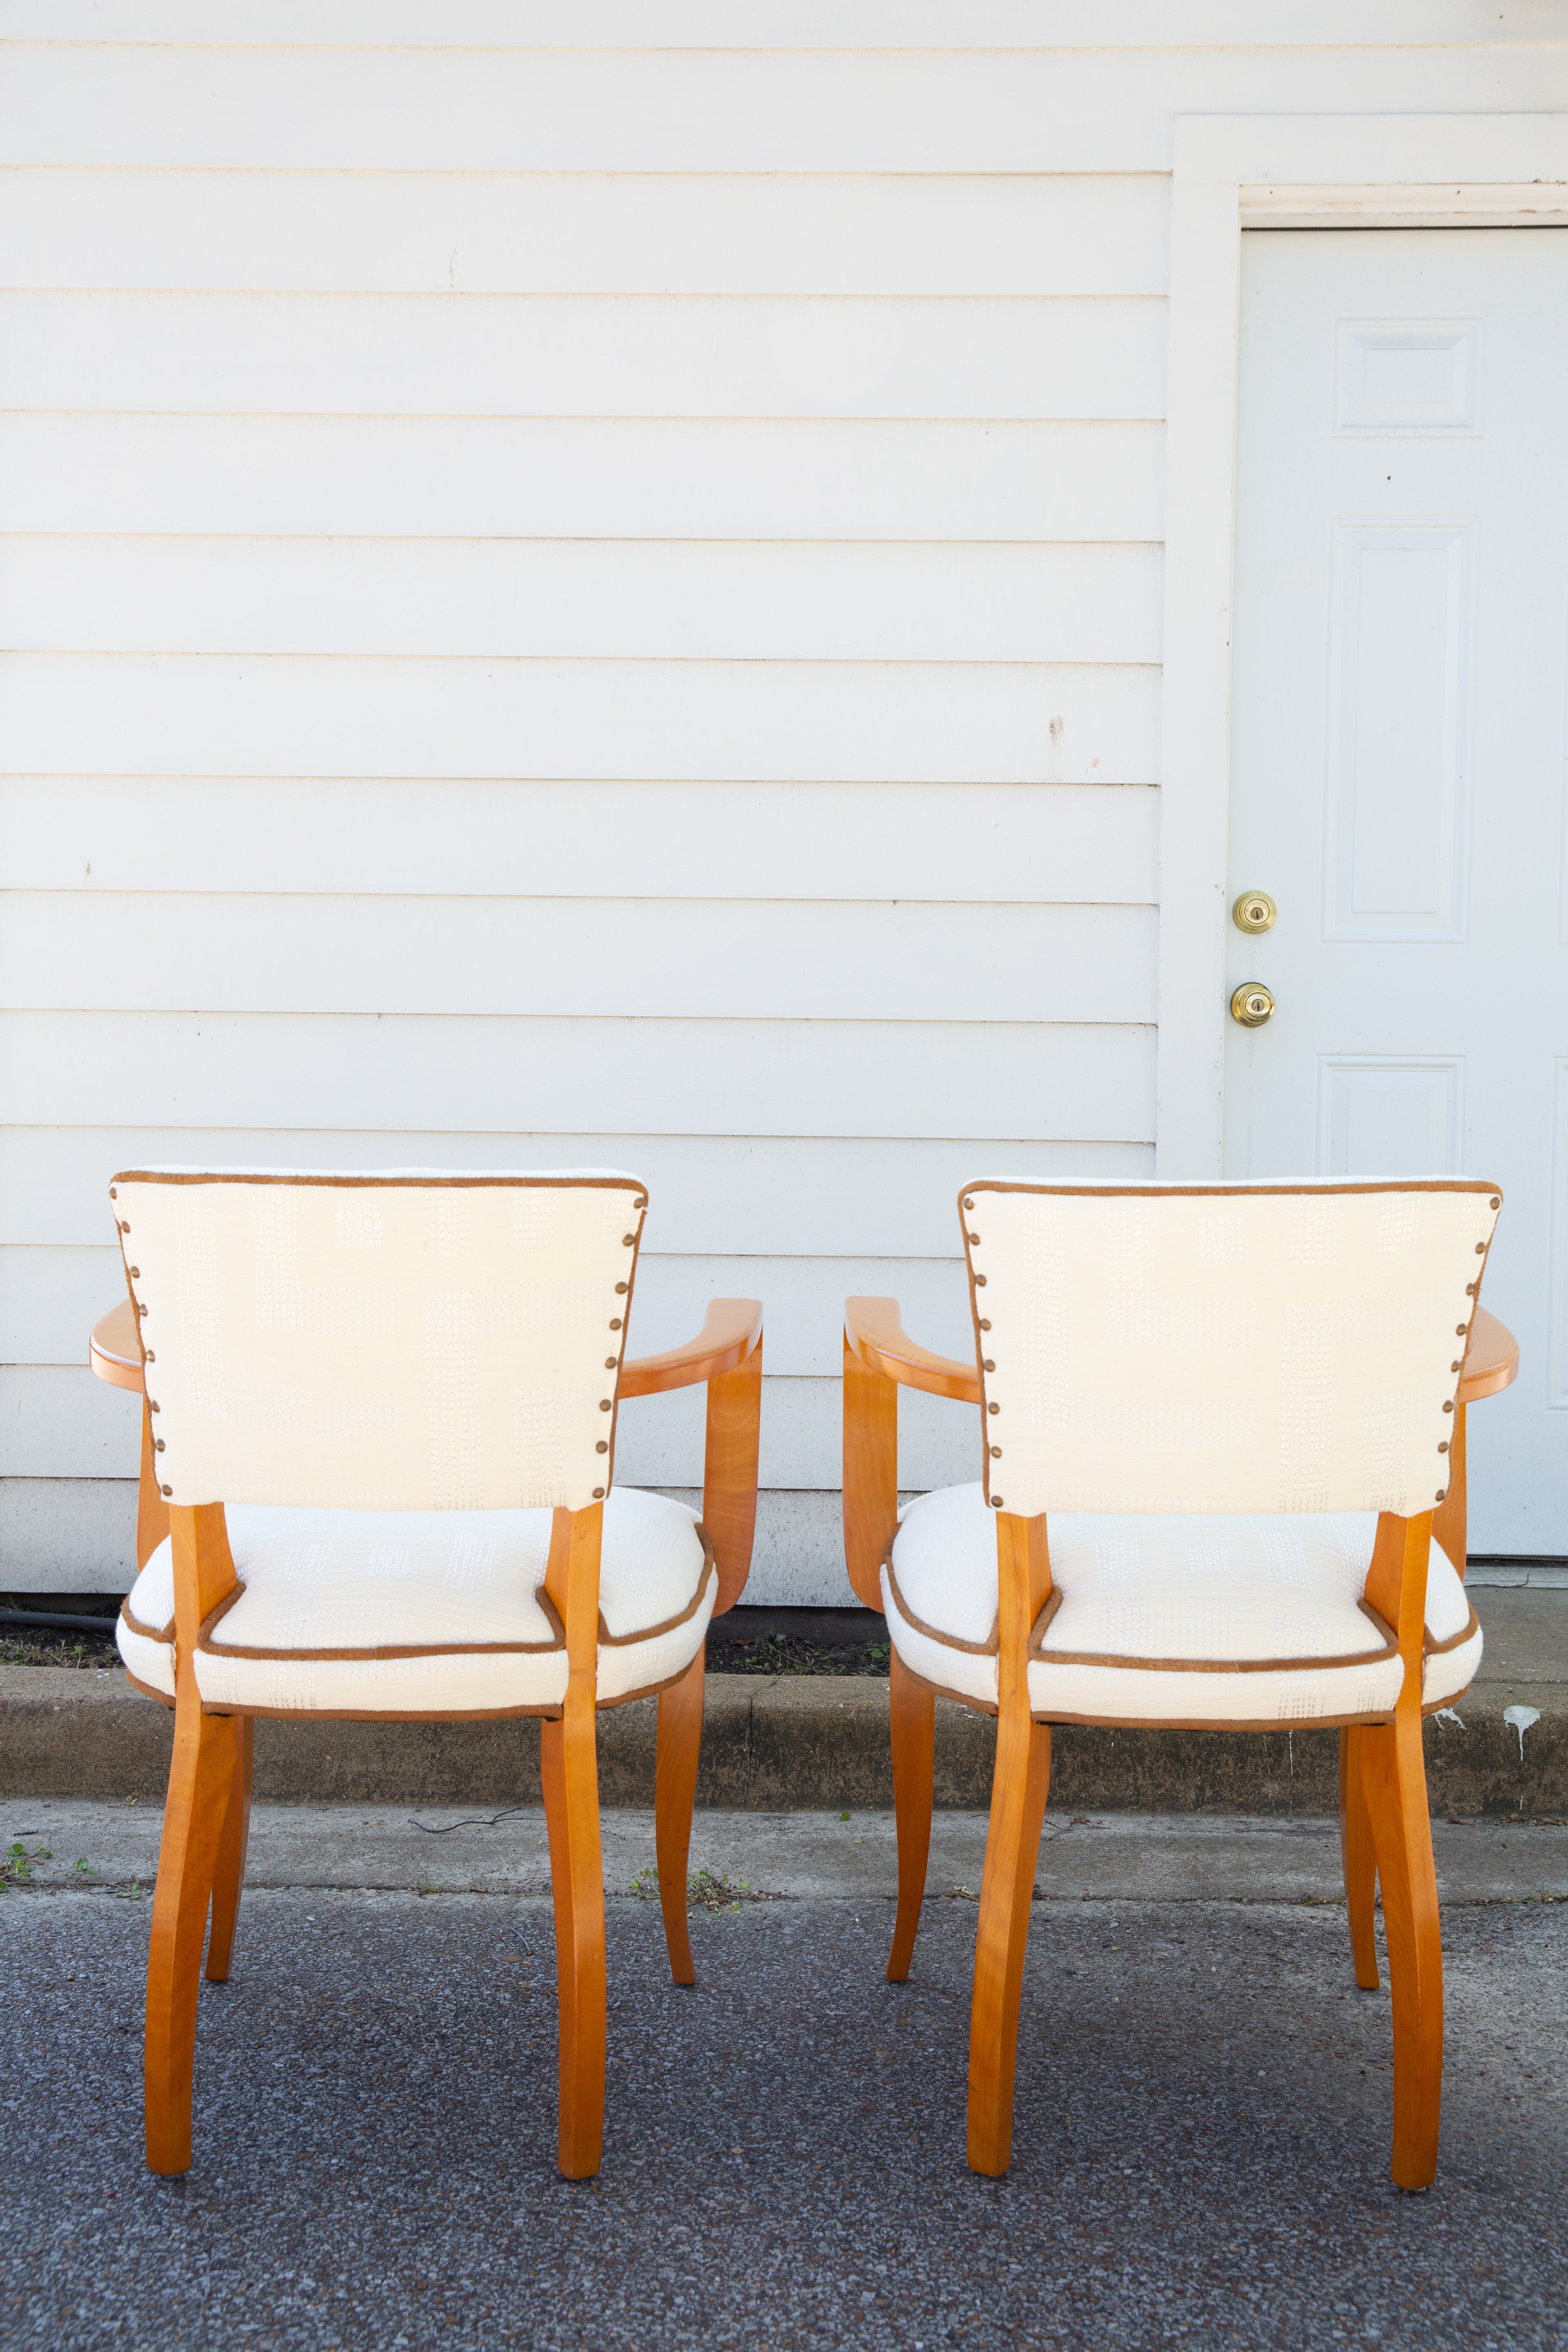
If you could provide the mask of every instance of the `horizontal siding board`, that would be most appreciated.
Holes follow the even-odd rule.
[[[399,539],[213,539],[26,535],[0,545],[0,644],[37,650],[807,660],[1157,662],[1161,646],[1162,556],[1153,546],[762,544]]]
[[[156,42],[243,47],[274,45],[527,49],[532,47],[626,48],[654,37],[664,49],[1046,49],[1252,46],[1261,39],[1257,0],[966,0],[961,8],[949,0],[752,0],[742,11],[726,0],[447,0],[434,12],[425,0],[230,0],[218,11],[208,0],[7,0],[4,26],[10,40]],[[1489,44],[1495,41],[1552,43],[1560,37],[1555,12],[1478,10],[1474,0],[1272,0],[1266,16],[1268,42],[1280,47],[1432,43]]]
[[[634,779],[1145,783],[1158,780],[1158,674],[1152,668],[1067,666],[583,662],[16,654],[0,659],[0,751],[10,773],[295,774]]]
[[[765,1313],[765,1362],[774,1376],[835,1379],[839,1376],[843,1302],[847,1296],[872,1294],[900,1298],[908,1328],[929,1345],[969,1361],[974,1354],[967,1286],[961,1258],[922,1259],[833,1257],[662,1255],[646,1244],[639,1258],[630,1342],[634,1357],[675,1346],[699,1329],[708,1300],[726,1297],[760,1297]],[[101,1247],[0,1247],[0,1363],[80,1365],[86,1360],[89,1332],[125,1294],[120,1251],[107,1241]],[[949,1200],[949,1247],[956,1252],[959,1226],[954,1204]]]
[[[1163,535],[1163,428],[1156,423],[858,420],[218,416],[37,413],[0,415],[0,530],[76,531],[805,541],[1150,541]],[[113,400],[113,384],[99,383],[96,398]]]
[[[75,408],[377,415],[890,418],[1156,418],[1163,414],[1164,303],[1147,299],[965,300],[758,298],[223,294],[64,291],[0,293],[0,405],[16,409]]]
[[[648,1133],[964,1137],[981,1124],[1011,1125],[1019,1137],[1146,1142],[1152,1133],[1153,1031],[1141,1027],[929,1024],[395,1017],[333,1015],[16,1013],[0,1017],[0,1098],[17,1125],[80,1121],[424,1129],[513,1128],[525,1103],[537,1127],[582,1133],[613,1104],[624,1128]]]
[[[100,1381],[84,1367],[0,1365],[0,1475],[42,1478],[123,1477],[135,1469],[140,1445],[135,1397]],[[840,1388],[837,1380],[764,1377],[759,1469],[763,1486],[800,1490],[837,1488],[841,1475]],[[616,1473],[619,1484],[689,1487],[700,1482],[703,1450],[702,1392],[695,1389],[626,1404],[617,1418]],[[978,1416],[973,1408],[912,1396],[900,1421],[900,1480],[921,1487],[973,1478],[980,1473]]]
[[[591,173],[176,172],[155,171],[10,171],[0,174],[0,285],[16,288],[255,291],[945,296],[1156,295],[1166,289],[1169,189],[1163,177],[868,177]]]
[[[635,1172],[651,1187],[647,1247],[666,1254],[833,1257],[847,1251],[871,1259],[945,1258],[952,1244],[957,1189],[976,1177],[1144,1176],[1153,1170],[1149,1144],[983,1139],[956,1140],[604,1134],[525,1134],[365,1130],[105,1127],[58,1124],[0,1129],[0,1242],[78,1247],[100,1244],[110,1226],[107,1184],[120,1168],[170,1164],[371,1171],[411,1165],[476,1171],[605,1166]]]
[[[887,903],[538,898],[353,898],[102,893],[0,893],[0,1003],[15,1008],[406,1014],[572,1016],[837,1022],[1152,1023],[1157,1010],[1157,918],[1152,907]]]
[[[1056,904],[1157,901],[1159,793],[1147,786],[530,782],[409,780],[0,777],[0,889],[216,892],[220,891],[424,894],[540,890],[542,877],[560,897],[942,900],[989,905],[1039,894]]]
[[[477,62],[462,49],[9,45],[0,91],[0,151],[20,164],[299,169],[915,173],[1146,172],[1170,169],[1174,118],[1187,113],[1474,111],[1539,107],[1542,96],[1541,49],[1531,45],[1446,47],[1430,42],[1403,47],[896,51],[492,49]]]

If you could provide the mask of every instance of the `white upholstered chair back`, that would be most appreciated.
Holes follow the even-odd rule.
[[[110,1191],[132,1299],[139,1314],[161,1493],[175,1506],[224,1502],[394,1510],[586,1507],[611,1486],[617,1382],[647,1192],[636,1178],[599,1171],[493,1176],[279,1174],[151,1169],[117,1175]]]
[[[960,1193],[982,1374],[987,1500],[1011,1514],[1384,1511],[1408,1517],[1434,1508],[1445,1492],[1459,1367],[1500,1200],[1495,1186],[1459,1179],[1314,1185],[1064,1186],[976,1182]]]

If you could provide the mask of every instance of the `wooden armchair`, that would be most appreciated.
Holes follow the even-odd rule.
[[[658,1693],[656,1855],[672,1978],[692,1983],[686,1873],[701,1728],[706,1625],[739,1597],[749,1570],[755,1519],[763,1316],[757,1301],[717,1300],[689,1345],[637,1362],[623,1354],[647,1191],[629,1177],[310,1178],[152,1171],[119,1175],[110,1188],[131,1297],[94,1328],[89,1360],[100,1378],[143,1394],[137,1580],[121,1612],[119,1646],[137,1686],[175,1710],[174,1747],[151,1930],[145,2069],[148,2164],[162,2174],[188,2169],[196,1997],[208,1912],[207,1978],[228,1976],[245,1864],[256,1715],[405,1720],[538,1714],[552,1864],[560,1998],[560,2170],[579,2179],[600,2165],[605,2049],[605,1936],[595,1736],[596,1708]],[[703,1514],[612,1483],[620,1402],[700,1382],[708,1386]]]
[[[1482,1637],[1461,1585],[1466,1556],[1465,1406],[1514,1379],[1517,1345],[1477,1302],[1499,1194],[1486,1186],[1435,1183],[1336,1188],[967,1186],[960,1197],[977,1347],[973,1366],[931,1353],[907,1336],[893,1299],[847,1301],[844,1348],[844,1523],[847,1572],[860,1600],[888,1613],[900,1892],[888,1978],[908,1977],[930,1856],[936,1695],[998,1716],[998,1745],[979,1926],[971,2032],[969,2162],[984,2174],[1007,2169],[1021,1978],[1054,1721],[1244,1727],[1340,1725],[1342,1848],[1356,1981],[1377,1986],[1373,1906],[1381,1874],[1396,2029],[1394,2179],[1416,2189],[1435,2177],[1441,2068],[1440,1946],[1421,1749],[1422,1715],[1452,1703],[1476,1670]],[[980,1407],[984,1479],[898,1511],[897,1416],[900,1385]],[[1203,1659],[1183,1630],[1184,1581],[1161,1578],[1196,1517],[1203,1502],[1202,1538],[1226,1559],[1198,1614],[1231,1613],[1223,1656]],[[1298,1332],[1340,1326],[1347,1360],[1330,1381],[1341,1411],[1329,1436],[1290,1401],[1300,1351],[1282,1345],[1293,1304]],[[1252,1588],[1269,1582],[1271,1550],[1304,1597],[1286,1627],[1289,1655],[1259,1651]],[[1421,1323],[1421,1347],[1367,1339],[1371,1282],[1387,1328],[1389,1300]],[[1297,1202],[1325,1274],[1314,1290],[1280,1226]],[[1381,1435],[1376,1476],[1356,1467],[1345,1432],[1363,1410]],[[1136,1630],[1139,1609],[1158,1617],[1163,1658]],[[1110,1579],[1096,1548],[1110,1534],[1121,1549]],[[1382,1249],[1367,1221],[1379,1217],[1402,1245]],[[1328,1281],[1336,1250],[1360,1284]],[[1390,1433],[1401,1412],[1415,1433],[1402,1451]],[[1334,1582],[1361,1594],[1348,1622]]]

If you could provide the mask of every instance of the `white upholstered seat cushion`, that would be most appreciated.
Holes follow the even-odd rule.
[[[1404,1672],[1378,1626],[1360,1605],[1373,1551],[1377,1515],[1370,1513],[1145,1517],[1061,1513],[1048,1518],[1048,1543],[1056,1602],[1028,1667],[1032,1711],[1052,1721],[1239,1726],[1389,1717]],[[993,1706],[998,1691],[996,1519],[978,1484],[936,1491],[908,1507],[881,1578],[890,1636],[902,1662],[929,1683]],[[1466,1688],[1480,1661],[1482,1638],[1456,1569],[1434,1542],[1428,1569],[1424,1706],[1444,1705]]]
[[[258,1713],[457,1717],[520,1713],[559,1706],[566,1691],[566,1654],[542,1599],[552,1515],[547,1510],[389,1513],[233,1505],[226,1514],[240,1595],[209,1622],[195,1663],[204,1701]],[[649,1689],[682,1672],[702,1645],[717,1591],[716,1573],[691,1510],[661,1496],[616,1486],[605,1504],[597,1688],[601,1703]],[[130,1673],[155,1696],[174,1696],[173,1549],[166,1538],[142,1570],[120,1615],[118,1644]]]

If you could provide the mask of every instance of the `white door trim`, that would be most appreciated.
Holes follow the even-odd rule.
[[[1212,1177],[1221,1169],[1231,628],[1241,228],[1247,226],[1568,226],[1568,113],[1488,115],[1189,116],[1175,121],[1169,310],[1156,1166],[1162,1176]]]

